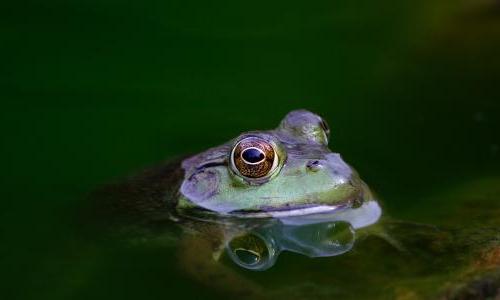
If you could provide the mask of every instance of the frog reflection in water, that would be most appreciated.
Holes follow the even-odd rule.
[[[348,221],[343,221],[344,217],[349,217],[349,211],[340,216],[334,215],[329,215],[328,220],[324,216],[320,219],[295,217],[288,219],[276,220],[278,219],[270,219],[265,223],[227,241],[226,250],[230,258],[238,265],[247,269],[254,270],[265,270],[273,266],[277,259],[280,252],[286,250],[305,255],[309,257],[324,257],[340,255],[348,251],[353,247],[355,239],[355,231],[352,225]]]
[[[153,228],[151,236],[158,235],[158,228],[174,222],[185,230],[177,246],[181,247],[179,260],[184,270],[202,282],[226,290],[236,289],[254,292],[260,290],[253,283],[232,273],[231,269],[218,262],[221,258],[228,257],[239,266],[252,270],[265,270],[274,265],[280,252],[286,250],[312,257],[333,256],[345,253],[353,247],[356,236],[369,234],[380,237],[393,248],[402,249],[398,240],[407,238],[409,230],[416,233],[427,227],[396,226],[395,232],[404,232],[393,239],[380,224],[381,208],[368,187],[360,178],[356,171],[328,148],[330,131],[325,121],[317,115],[305,110],[299,110],[288,113],[275,130],[247,132],[224,144],[191,157],[150,169],[124,183],[110,185],[99,192],[97,214],[108,223],[116,224],[135,233]],[[425,230],[424,238],[441,238]],[[143,232],[141,236],[142,241],[147,234]],[[213,276],[224,272],[225,276]]]

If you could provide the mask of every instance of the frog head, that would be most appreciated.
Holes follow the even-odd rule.
[[[331,151],[328,147],[330,132],[328,125],[320,116],[305,110],[296,110],[287,114],[276,129],[265,131],[254,131],[246,132],[226,143],[189,158],[183,161],[184,179],[181,185],[177,210],[184,213],[193,211],[242,217],[284,217],[331,212],[335,210],[356,207],[362,204],[367,195],[367,188],[354,169],[344,162],[340,155]]]

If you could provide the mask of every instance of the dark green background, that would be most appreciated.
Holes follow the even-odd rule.
[[[99,184],[169,158],[199,151],[221,143],[246,130],[272,128],[290,109],[305,108],[321,114],[332,128],[331,148],[353,164],[384,201],[387,211],[395,216],[418,206],[430,194],[473,179],[499,175],[500,119],[500,7],[493,1],[422,0],[418,1],[219,1],[35,1],[2,3],[0,11],[0,65],[2,192],[0,208],[2,245],[0,260],[3,280],[12,296],[43,296],[65,287],[72,292],[71,285],[60,283],[67,265],[45,259],[61,249],[68,235],[66,226],[72,217],[69,212],[85,194]],[[141,288],[130,284],[121,297],[140,295]],[[189,285],[182,280],[179,289],[188,289]]]

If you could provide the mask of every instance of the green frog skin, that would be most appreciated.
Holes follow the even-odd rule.
[[[275,130],[246,132],[224,144],[184,160],[182,164],[184,175],[176,203],[176,210],[182,214],[189,214],[195,211],[220,215],[252,218],[273,217],[277,218],[327,213],[359,207],[369,202],[374,201],[368,188],[359,177],[355,170],[342,160],[341,156],[327,148],[330,133],[325,121],[317,115],[305,110],[298,110],[288,113]],[[375,222],[381,212],[375,201],[370,207],[374,210],[371,222]]]

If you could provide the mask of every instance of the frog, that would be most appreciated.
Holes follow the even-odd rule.
[[[224,256],[231,258],[236,265],[251,270],[266,270],[273,266],[281,250],[292,251],[313,257],[343,254],[352,247],[354,230],[372,225],[377,222],[382,214],[381,207],[368,186],[353,167],[343,160],[340,154],[329,150],[330,127],[322,117],[310,111],[302,109],[288,112],[275,129],[245,132],[222,144],[197,154],[164,163],[115,184],[107,184],[92,195],[95,203],[92,218],[105,221],[105,225],[127,235],[133,232],[143,241],[145,236],[158,241],[158,235],[154,228],[173,223],[179,225],[184,232],[179,253],[184,255],[178,259],[186,270],[201,281],[213,276],[208,274],[228,272],[217,262]],[[325,239],[340,232],[347,233],[348,239],[336,246],[319,250],[321,243],[296,235],[304,225],[310,231],[325,232]],[[193,265],[206,265],[207,275],[194,269]],[[242,259],[245,255],[254,262],[246,263]],[[196,254],[190,252],[196,248]],[[254,287],[248,290],[259,290]]]
[[[100,229],[107,227],[115,235],[123,236],[142,243],[174,244],[178,249],[178,262],[181,269],[199,283],[235,295],[246,295],[250,298],[262,298],[273,294],[233,269],[235,265],[246,270],[264,272],[275,266],[279,255],[283,250],[314,258],[348,255],[356,243],[373,242],[374,237],[398,253],[408,253],[424,244],[430,246],[421,251],[428,253],[434,251],[434,247],[459,247],[467,234],[462,232],[459,239],[451,239],[452,233],[441,230],[432,225],[395,221],[382,214],[382,204],[353,167],[342,159],[342,155],[329,149],[331,131],[326,120],[312,112],[302,109],[289,112],[274,129],[245,132],[222,144],[197,154],[162,163],[114,184],[108,184],[92,195],[94,202],[91,216],[85,218],[95,220]],[[172,239],[172,227],[181,229],[176,239]],[[496,240],[489,238],[493,252],[497,251]],[[411,290],[404,290],[399,293],[413,295]]]
[[[108,185],[103,195],[121,192],[120,197],[108,197],[100,202],[100,213],[107,214],[106,220],[125,218],[129,218],[126,223],[130,224],[194,218],[225,218],[248,219],[282,218],[312,215],[329,215],[333,213],[351,210],[367,211],[366,218],[358,218],[356,227],[363,227],[376,223],[382,213],[381,208],[368,186],[360,177],[356,170],[343,160],[340,154],[331,151],[328,147],[330,136],[330,129],[326,121],[318,115],[303,109],[289,112],[274,130],[248,131],[219,146],[211,148],[201,153],[148,169],[139,175],[129,179],[125,184]]]
[[[326,121],[314,113],[304,110],[297,110],[287,114],[276,129],[265,131],[252,131],[244,133],[226,143],[208,150],[183,161],[184,178],[180,188],[176,208],[181,213],[192,214],[194,210],[202,210],[220,215],[247,218],[285,217],[322,213],[358,207],[364,203],[373,200],[368,187],[360,178],[357,172],[343,160],[339,153],[332,152],[328,147],[330,131]]]

